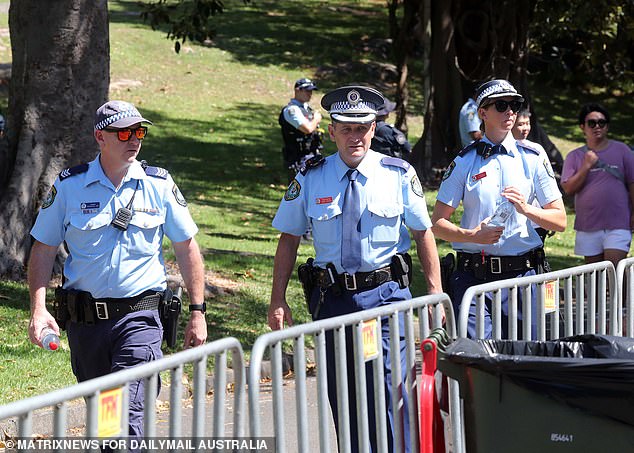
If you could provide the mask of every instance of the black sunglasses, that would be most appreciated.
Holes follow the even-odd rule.
[[[514,100],[510,101],[502,100],[498,100],[494,102],[486,105],[482,108],[487,108],[492,105],[494,105],[497,111],[501,113],[506,112],[509,107],[513,112],[517,113],[521,108],[523,104],[521,101]]]
[[[108,132],[116,132],[119,140],[123,142],[128,142],[131,138],[133,133],[138,140],[141,141],[144,139],[147,134],[148,128],[142,126],[135,129],[128,128],[124,129],[104,129]]]
[[[595,119],[591,119],[586,121],[587,126],[591,128],[595,128],[598,124],[599,128],[604,128],[608,123],[608,121],[604,119],[594,120]]]

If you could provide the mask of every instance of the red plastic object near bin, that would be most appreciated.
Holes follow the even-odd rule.
[[[420,416],[420,453],[445,453],[444,430],[443,422],[440,412],[440,407],[437,396],[435,375],[437,368],[437,346],[436,341],[429,339],[424,339],[421,345],[421,349],[423,357],[422,372],[419,406]]]

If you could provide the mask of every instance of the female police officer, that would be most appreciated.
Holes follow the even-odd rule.
[[[458,255],[456,271],[450,276],[449,291],[457,314],[464,293],[468,287],[485,282],[535,274],[535,269],[543,258],[542,242],[529,220],[547,229],[561,231],[566,228],[566,217],[564,205],[548,160],[536,150],[517,143],[511,131],[524,99],[507,80],[492,80],[481,85],[476,91],[478,113],[484,125],[484,137],[464,148],[450,165],[443,177],[432,217],[433,229],[436,236],[451,242]],[[499,206],[503,205],[509,202],[506,222],[496,222],[494,227],[489,220]],[[487,298],[485,310],[485,337],[491,337],[491,298]],[[449,219],[462,200],[464,210],[460,226],[454,225]],[[471,301],[468,331],[470,337],[475,337],[475,301]],[[503,291],[502,300],[503,321],[508,319],[507,291]],[[503,333],[507,334],[507,322],[502,322]],[[531,331],[535,330],[535,316],[532,317]],[[541,207],[536,207],[531,204],[535,198]],[[522,319],[521,309],[517,318]],[[533,299],[533,314],[536,307]]]
[[[268,318],[270,327],[275,330],[283,328],[284,321],[292,325],[291,311],[285,299],[286,288],[296,259],[299,242],[308,221],[312,226],[316,256],[311,273],[315,285],[311,297],[313,318],[323,319],[410,299],[411,295],[403,276],[391,263],[405,258],[410,246],[409,227],[416,242],[418,255],[427,279],[429,293],[441,292],[437,251],[422,188],[413,168],[405,161],[377,153],[369,149],[375,127],[376,107],[384,102],[382,95],[375,90],[360,86],[346,86],[326,94],[320,103],[332,115],[328,133],[339,149],[337,153],[312,163],[291,182],[273,222],[273,226],[282,232],[274,261],[273,284]],[[326,333],[329,399],[339,433],[333,340],[331,331]],[[357,442],[357,425],[352,372],[349,377],[351,451],[360,451]],[[384,323],[383,336],[386,394],[390,399],[389,327]],[[368,386],[368,414],[374,414],[371,365],[365,369]],[[387,439],[392,440],[392,430],[403,429],[406,438],[404,451],[409,451],[407,409],[404,409],[404,427],[392,426]],[[371,450],[377,451],[374,417],[368,416]],[[351,342],[347,341],[348,357],[352,357]],[[406,370],[401,354],[402,370]]]

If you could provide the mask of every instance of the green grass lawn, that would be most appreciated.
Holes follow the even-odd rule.
[[[279,111],[292,95],[293,82],[304,75],[317,78],[320,88],[312,104],[316,105],[325,90],[349,82],[372,83],[373,49],[365,44],[388,35],[385,2],[377,0],[351,3],[344,1],[267,1],[244,5],[238,1],[227,2],[227,11],[217,17],[217,34],[209,48],[187,42],[179,54],[173,53],[173,44],[160,30],[154,31],[142,23],[135,11],[137,1],[109,1],[111,12],[111,97],[132,101],[153,124],[140,156],[151,164],[168,168],[181,188],[200,230],[198,237],[207,267],[221,287],[229,287],[208,300],[209,341],[231,335],[239,338],[247,353],[258,335],[268,331],[266,320],[273,259],[279,234],[270,225],[285,188],[285,174],[281,165],[281,137],[277,120]],[[62,334],[62,350],[54,353],[39,349],[27,342],[28,290],[22,282],[0,282],[0,404],[73,384],[66,338]],[[532,89],[545,127],[563,153],[582,142],[574,123],[579,101],[577,89],[564,91],[545,85],[543,90]],[[573,254],[573,215],[569,215],[569,229],[548,240],[547,251],[555,269],[582,264]],[[609,104],[615,116],[614,137],[624,139],[631,118],[632,100]],[[297,322],[309,321],[298,281],[293,280],[287,294]],[[422,129],[422,117],[414,111],[409,119],[410,141],[415,142]],[[0,59],[10,62],[8,38],[0,34]],[[304,261],[313,253],[310,245],[301,245],[298,263]],[[424,295],[423,278],[414,279],[413,295]],[[436,192],[427,191],[427,202],[432,209]],[[438,242],[441,256],[449,250],[448,244]],[[420,99],[420,89],[411,86],[413,99]],[[0,26],[6,26],[6,15],[0,17]],[[334,152],[333,143],[327,143],[327,152]],[[166,256],[174,258],[167,243]]]

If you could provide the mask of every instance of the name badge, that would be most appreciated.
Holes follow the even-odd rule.
[[[482,172],[473,176],[472,177],[472,181],[475,182],[486,177],[487,176],[486,172]]]
[[[333,199],[332,196],[328,196],[330,197],[317,198],[316,200],[316,204],[327,204],[332,203]]]

